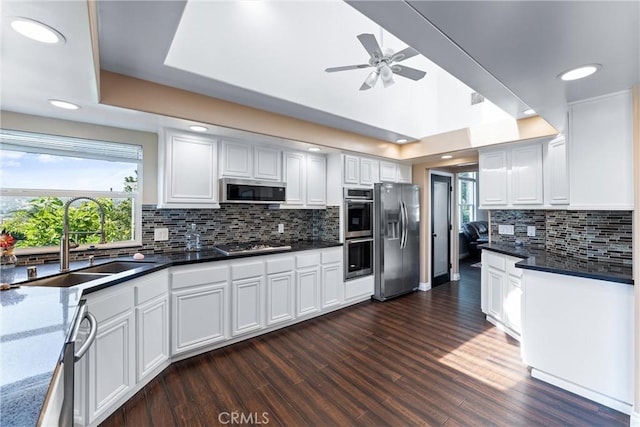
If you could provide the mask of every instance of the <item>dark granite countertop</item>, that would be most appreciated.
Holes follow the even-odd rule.
[[[632,267],[592,260],[588,260],[554,254],[540,250],[532,249],[521,246],[516,246],[512,244],[494,243],[479,245],[480,248],[524,259],[514,265],[519,268],[572,276],[601,280],[631,285],[634,284],[633,280]]]
[[[59,361],[65,338],[79,302],[84,295],[172,266],[294,252],[342,246],[341,242],[329,241],[305,241],[289,243],[292,247],[290,251],[226,256],[213,249],[196,252],[172,252],[146,257],[139,268],[67,288],[30,286],[26,285],[0,292],[0,369],[2,373],[0,385],[0,426],[28,426],[36,424],[56,366]],[[37,265],[39,279],[59,274],[57,263]],[[26,267],[17,267],[13,283],[20,285],[28,282]],[[132,261],[132,257],[96,259],[96,265],[121,260]],[[87,261],[71,262],[70,269],[75,270],[87,267]]]

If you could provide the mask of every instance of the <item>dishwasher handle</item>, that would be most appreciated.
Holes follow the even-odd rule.
[[[78,323],[79,325],[85,318],[89,323],[90,328],[89,333],[85,341],[79,349],[75,352],[74,357],[74,363],[80,360],[88,350],[93,343],[96,337],[97,333],[97,321],[95,317],[91,312],[85,311],[82,317]]]

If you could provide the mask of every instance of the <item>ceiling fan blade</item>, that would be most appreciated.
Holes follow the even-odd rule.
[[[392,66],[392,71],[396,74],[412,80],[416,80],[416,81],[421,79],[426,75],[425,71],[420,70],[405,66],[397,65]]]
[[[370,56],[374,58],[382,58],[383,54],[381,49],[374,35],[369,33],[364,33],[357,36],[363,46]]]
[[[367,90],[372,88],[372,86],[369,86],[366,82],[362,82],[364,83],[362,84],[359,90],[362,91]]]
[[[408,47],[398,52],[393,55],[391,60],[394,62],[399,62],[415,56],[419,54],[416,50],[411,47]]]
[[[371,66],[368,64],[359,64],[357,65],[344,66],[338,67],[334,67],[325,69],[326,72],[333,72],[349,70],[367,68]]]

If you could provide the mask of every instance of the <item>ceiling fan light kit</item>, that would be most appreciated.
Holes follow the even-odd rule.
[[[373,34],[364,33],[356,36],[370,56],[368,64],[362,64],[346,66],[327,68],[325,72],[333,72],[365,68],[374,67],[375,69],[369,74],[360,88],[360,90],[367,90],[373,88],[377,82],[379,76],[382,81],[385,88],[394,84],[393,73],[415,81],[422,79],[426,74],[426,72],[409,67],[395,64],[419,54],[415,49],[408,47],[399,52],[395,53],[390,49],[382,49]]]

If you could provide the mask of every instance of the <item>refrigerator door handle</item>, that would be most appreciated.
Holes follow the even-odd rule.
[[[401,202],[401,208],[402,226],[401,249],[405,249],[407,240],[407,231],[408,217],[406,207],[404,203],[405,202]]]
[[[400,249],[403,249],[404,237],[405,228],[404,217],[404,213],[403,208],[402,201],[400,201],[399,206],[399,212],[400,232]]]

